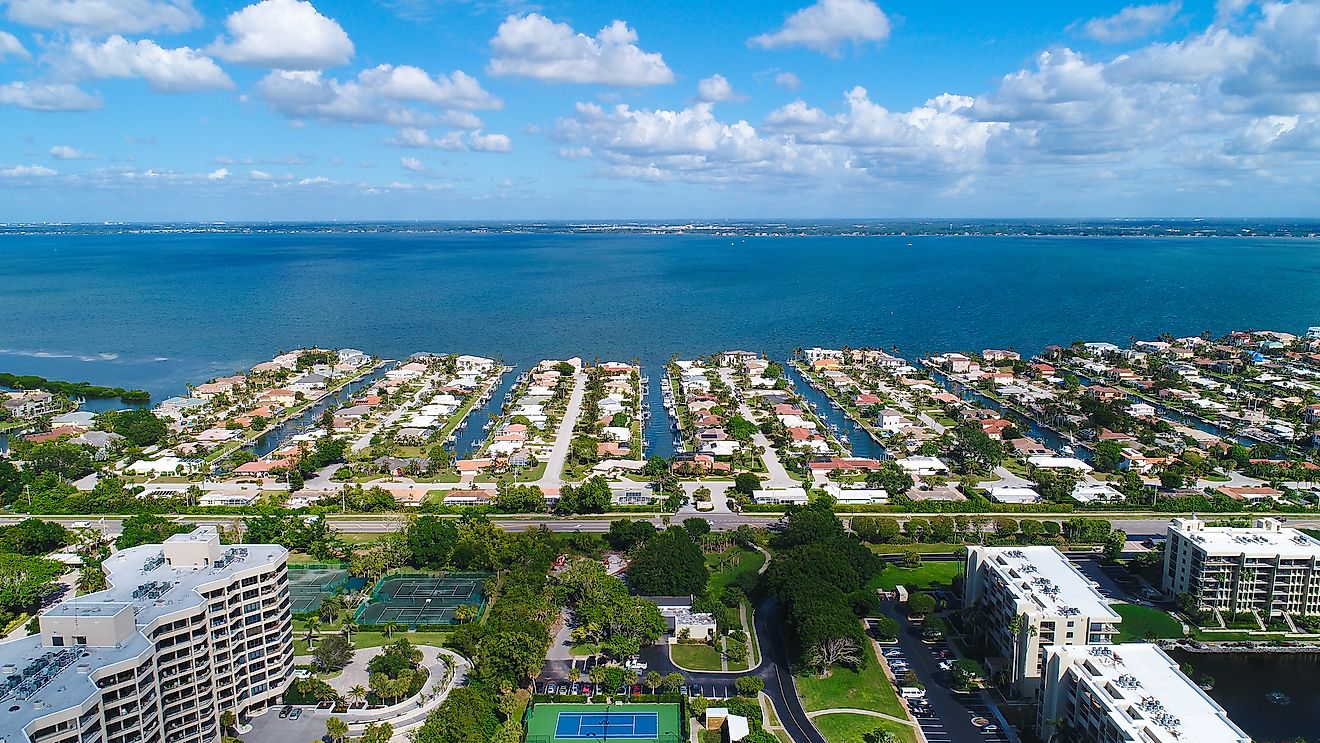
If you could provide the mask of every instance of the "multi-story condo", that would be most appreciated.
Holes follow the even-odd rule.
[[[110,588],[62,602],[40,615],[40,633],[0,645],[0,741],[7,743],[207,743],[221,739],[221,714],[232,711],[240,721],[273,705],[288,686],[293,672],[292,628],[285,548],[273,545],[224,546],[214,527],[201,527],[190,533],[170,537],[163,545],[140,546],[115,553],[103,563]]]
[[[976,617],[971,623],[974,632],[991,647],[999,650],[999,657],[990,658],[991,669],[997,666],[1007,672],[1009,682],[1022,697],[1030,697],[1038,694],[1046,648],[1056,645],[1109,644],[1121,619],[1095,587],[1058,549],[1048,546],[1007,547],[970,546],[966,559],[963,607],[972,609]]]
[[[1212,527],[1195,518],[1174,518],[1170,524],[1163,568],[1162,588],[1170,597],[1185,594],[1195,597],[1203,610],[1217,610],[1233,614],[1257,611],[1263,617],[1279,614],[1320,615],[1320,542],[1295,529],[1282,527],[1278,519],[1258,518],[1252,527]]]
[[[1135,643],[1118,645],[1056,645],[1047,649],[1038,725],[1041,740],[1084,741],[1091,743],[1250,743],[1250,739],[1207,694],[1180,671],[1177,663],[1155,644]]]

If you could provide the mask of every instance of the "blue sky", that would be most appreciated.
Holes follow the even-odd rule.
[[[508,2],[500,0],[0,0],[0,221],[355,219],[766,218],[946,216],[1316,216],[1317,154],[1320,149],[1320,0],[1142,3],[974,2],[899,0],[773,0],[765,2]]]

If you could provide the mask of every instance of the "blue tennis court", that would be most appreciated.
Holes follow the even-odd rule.
[[[596,740],[619,739],[656,739],[658,735],[658,715],[654,712],[559,712],[556,723],[555,739],[591,739]]]

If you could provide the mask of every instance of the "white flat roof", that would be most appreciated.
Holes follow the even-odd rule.
[[[1105,701],[1109,719],[1137,740],[1170,743],[1192,741],[1196,743],[1249,743],[1250,737],[1229,719],[1225,710],[1179,670],[1178,664],[1154,644],[1132,643],[1112,646],[1055,646],[1054,650],[1074,662],[1074,668],[1101,691],[1096,696]]]
[[[1168,531],[1177,533],[1201,547],[1207,554],[1226,555],[1245,555],[1249,557],[1273,557],[1277,555],[1294,559],[1307,559],[1320,556],[1320,542],[1296,529],[1288,528],[1273,529],[1254,527],[1204,527],[1191,529],[1179,528],[1171,524]]]
[[[1049,615],[1068,616],[1074,608],[1078,616],[1109,618],[1117,622],[1121,619],[1095,587],[1060,551],[1050,546],[1024,546],[1020,547],[973,547],[985,555],[987,568],[996,571],[1020,598],[1034,604]]]

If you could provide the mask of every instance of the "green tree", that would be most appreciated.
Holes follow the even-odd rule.
[[[735,684],[738,693],[743,696],[756,696],[764,689],[765,683],[762,678],[754,676],[744,676],[736,679]]]
[[[314,664],[323,671],[335,671],[343,669],[351,661],[354,650],[349,640],[341,635],[330,635],[322,638],[316,648],[312,653]]]
[[[349,729],[348,724],[339,718],[335,717],[331,717],[326,720],[325,727],[327,736],[335,743],[344,743],[347,738]]]
[[[137,514],[124,519],[121,526],[121,535],[115,540],[115,546],[121,550],[145,544],[157,544],[162,543],[171,536],[192,531],[192,527],[165,518],[154,514]]]
[[[704,592],[709,576],[703,551],[692,539],[689,533],[683,528],[671,527],[648,541],[635,553],[628,572],[630,586],[637,593],[644,595],[696,595]]]
[[[936,601],[934,597],[927,593],[921,592],[912,592],[908,598],[908,610],[910,615],[917,616],[921,616],[929,614],[936,609]]]
[[[736,476],[732,490],[735,493],[750,497],[757,490],[761,488],[761,481],[756,475],[749,473],[741,473]]]
[[[73,533],[57,523],[28,518],[16,524],[0,527],[0,552],[10,552],[30,556],[44,555],[73,543]]]
[[[407,542],[411,557],[410,562],[418,567],[437,569],[448,566],[458,540],[458,530],[452,520],[439,518],[432,515],[424,515],[416,520],[407,530]]]
[[[166,421],[148,410],[138,409],[103,413],[98,419],[98,424],[123,437],[135,446],[145,447],[157,444],[169,433]]]

